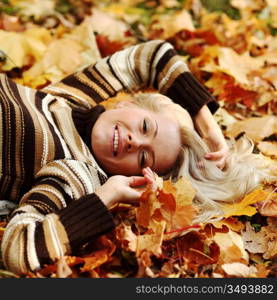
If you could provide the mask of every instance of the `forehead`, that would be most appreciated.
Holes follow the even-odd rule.
[[[173,166],[177,159],[181,149],[181,143],[180,128],[177,122],[167,116],[163,113],[153,113],[153,119],[156,122],[158,129],[156,137],[153,139],[152,146],[155,153],[155,161],[154,170],[158,173],[163,173]]]

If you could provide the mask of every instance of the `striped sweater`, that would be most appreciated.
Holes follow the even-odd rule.
[[[1,160],[0,188],[1,198],[19,203],[18,208],[13,211],[4,234],[1,247],[3,259],[6,268],[16,273],[22,273],[40,268],[45,264],[50,264],[64,255],[72,255],[85,243],[114,228],[113,218],[101,200],[93,191],[107,180],[107,176],[97,163],[90,150],[77,128],[73,115],[81,109],[83,113],[89,113],[97,104],[123,90],[134,91],[146,87],[151,87],[168,96],[188,110],[192,117],[196,115],[200,108],[206,103],[213,113],[219,106],[205,89],[192,75],[187,66],[176,54],[172,46],[168,43],[156,40],[140,44],[118,52],[84,69],[41,91],[35,90],[15,84],[4,75],[0,75],[0,127],[1,137],[0,146]]]

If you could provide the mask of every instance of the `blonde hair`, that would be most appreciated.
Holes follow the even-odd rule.
[[[140,107],[156,112],[164,112],[170,115],[179,122],[181,130],[182,149],[179,157],[174,167],[166,177],[177,178],[182,177],[187,177],[196,191],[195,202],[199,208],[199,213],[194,222],[204,222],[221,219],[223,215],[221,208],[221,203],[234,203],[240,201],[245,195],[253,190],[266,178],[276,180],[276,176],[270,175],[268,167],[270,162],[261,154],[253,154],[254,143],[244,135],[237,140],[230,140],[229,145],[230,149],[224,170],[220,170],[215,164],[215,162],[204,159],[204,156],[209,150],[208,146],[195,130],[187,126],[183,119],[187,116],[188,112],[179,105],[172,102],[168,97],[155,93],[140,93],[134,95],[132,102]]]

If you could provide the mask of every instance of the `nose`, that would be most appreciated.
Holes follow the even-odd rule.
[[[127,134],[126,143],[126,151],[129,152],[133,152],[137,150],[140,147],[145,144],[146,144],[146,141],[143,139],[139,137],[134,134],[129,133]]]

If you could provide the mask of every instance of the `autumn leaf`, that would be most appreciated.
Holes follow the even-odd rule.
[[[99,35],[96,35],[96,41],[100,52],[102,57],[105,57],[110,55],[118,51],[123,49],[126,42],[116,41],[112,41],[106,36],[101,34],[97,34]]]
[[[139,235],[137,239],[137,243],[136,256],[140,256],[143,251],[147,251],[157,256],[160,256],[162,252],[161,247],[163,239],[163,236],[165,228],[166,223],[165,221],[159,222],[152,221],[152,227],[151,225],[152,232],[148,234]]]
[[[178,252],[181,257],[188,259],[189,262],[194,265],[194,264],[198,265],[213,264],[218,260],[220,251],[218,245],[213,242],[209,244],[205,243],[204,237],[197,232],[192,231],[181,237],[177,239],[177,243],[176,241]]]
[[[262,117],[254,117],[233,123],[226,131],[226,135],[230,137],[236,137],[239,133],[244,132],[245,132],[247,136],[251,139],[256,142],[258,142],[267,137],[277,132],[277,117],[275,116],[266,116]]]
[[[93,255],[86,257],[83,258],[84,262],[85,262],[84,266],[80,269],[81,272],[85,272],[90,271],[94,269],[99,266],[108,261],[109,257],[107,248],[102,250],[96,251]]]
[[[139,205],[139,206],[136,212],[136,217],[138,225],[142,226],[146,228],[148,227],[152,216],[155,210],[159,208],[160,204],[157,199],[155,192],[148,190],[143,193],[140,198]]]
[[[245,249],[252,253],[264,253],[267,249],[267,241],[266,234],[263,227],[261,231],[257,232],[255,230],[251,225],[249,221],[248,223],[247,221],[245,230],[242,231],[242,237],[244,244]]]
[[[179,31],[185,29],[192,31],[196,30],[195,29],[191,16],[188,12],[187,10],[183,9],[183,10],[175,12],[168,14],[160,14],[153,17],[152,22],[150,29],[150,34],[149,34],[151,38],[157,38],[166,39],[172,36],[178,32]],[[159,36],[153,35],[153,33],[157,33],[155,32],[159,32]]]
[[[250,277],[256,277],[256,274],[257,270],[255,266],[248,266],[242,263],[238,262],[234,262],[232,263],[228,263],[224,264],[221,266],[224,271],[225,271],[227,275],[232,276],[249,278]]]
[[[217,244],[220,248],[220,256],[223,262],[228,262],[239,261],[242,259],[247,262],[248,262],[249,256],[244,247],[243,240],[240,234],[237,233],[231,230],[230,229],[227,233],[217,232],[215,234],[213,238],[213,239]]]
[[[221,207],[224,213],[225,218],[227,218],[231,216],[236,216],[245,215],[250,216],[254,215],[257,211],[255,207],[254,207],[250,205],[264,200],[268,197],[269,193],[260,188],[259,188],[250,193],[243,198],[240,202],[232,204],[225,204]]]

